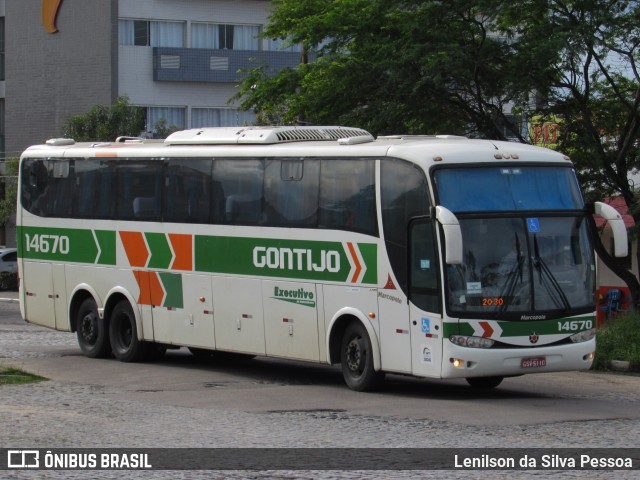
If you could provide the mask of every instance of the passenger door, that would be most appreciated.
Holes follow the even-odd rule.
[[[412,221],[409,228],[409,286],[412,369],[414,375],[423,376],[439,377],[441,373],[442,341],[442,308],[440,272],[436,233],[434,222],[430,219],[425,218]]]

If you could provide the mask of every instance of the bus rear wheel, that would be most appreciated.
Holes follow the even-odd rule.
[[[119,361],[126,362],[137,362],[146,360],[150,356],[149,346],[151,345],[138,339],[135,316],[131,307],[128,301],[120,301],[114,308],[111,314],[109,325],[109,333],[113,354]]]
[[[79,346],[83,354],[90,358],[101,358],[109,356],[111,352],[111,348],[106,320],[101,320],[98,315],[97,306],[93,298],[88,298],[83,301],[78,310],[76,317],[76,332]]]
[[[348,387],[356,391],[370,391],[379,387],[384,379],[384,373],[374,371],[373,352],[372,345],[368,334],[364,326],[359,322],[353,322],[346,327],[342,340],[341,349],[341,365],[343,376]]]
[[[469,377],[465,379],[471,387],[479,389],[492,389],[500,385],[504,378],[500,376],[492,376],[488,377]]]

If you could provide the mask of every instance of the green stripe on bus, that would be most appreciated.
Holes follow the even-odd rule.
[[[95,230],[94,233],[97,240],[100,251],[100,253],[96,263],[103,265],[116,265],[116,231]]]
[[[195,270],[208,272],[328,281],[347,282],[355,262],[340,242],[312,241],[256,238],[194,236]],[[357,283],[377,284],[377,244],[357,244],[363,262],[364,276]]]
[[[495,323],[502,331],[499,337],[519,337],[528,336],[534,333],[539,335],[558,334],[573,334],[596,327],[596,316],[587,316],[577,318],[559,318],[550,320],[530,321],[523,320],[519,321],[509,321],[479,320],[479,322],[487,322],[492,328]],[[448,322],[444,324],[443,328],[445,337],[452,335],[464,335],[473,336],[475,332],[473,326],[462,319],[459,323]]]
[[[178,274],[159,272],[158,274],[165,290],[166,294],[163,304],[164,307],[180,308],[184,308],[183,294],[182,275]]]
[[[360,251],[367,268],[367,269],[362,279],[362,283],[367,284],[377,284],[377,244],[371,244],[357,243],[358,247]]]
[[[173,258],[173,255],[166,236],[164,233],[150,233],[148,232],[144,234],[150,250],[151,255],[146,268],[163,269],[168,269]]]
[[[59,228],[25,227],[18,227],[18,245],[21,256],[27,259],[60,261],[84,263],[95,263],[98,256],[98,247],[95,239],[92,230]],[[115,257],[115,250],[111,256]]]
[[[377,243],[353,243],[347,248],[342,242],[211,236],[195,236],[194,240],[194,252],[195,270],[203,272],[340,282],[375,285],[378,277],[377,266]],[[18,247],[21,258],[107,265],[116,265],[116,247],[117,237],[115,231],[62,228],[20,227],[18,231]],[[166,234],[148,232],[144,234],[151,256],[146,267],[152,269],[169,269],[174,256]]]

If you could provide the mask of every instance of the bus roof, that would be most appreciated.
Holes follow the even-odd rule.
[[[193,129],[176,132],[163,141],[128,137],[120,137],[113,142],[79,143],[67,138],[49,140],[46,144],[29,147],[22,155],[27,157],[108,158],[136,158],[197,157],[201,156],[222,157],[367,156],[401,158],[419,163],[427,169],[429,164],[470,163],[482,163],[512,160],[528,162],[570,162],[568,157],[549,149],[513,142],[471,139],[465,137],[446,135],[425,136],[415,135],[392,135],[375,138],[364,130],[357,128],[331,126],[315,127],[230,127]]]

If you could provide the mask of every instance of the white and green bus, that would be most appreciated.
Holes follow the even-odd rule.
[[[196,129],[174,133],[164,141],[121,138],[112,143],[77,143],[67,138],[28,148],[21,158],[19,204],[17,215],[21,311],[25,321],[77,334],[80,349],[86,357],[114,357],[128,363],[157,357],[168,348],[186,347],[197,355],[227,352],[340,365],[347,385],[356,390],[371,390],[388,373],[435,378],[465,378],[473,386],[494,387],[506,376],[590,368],[595,352],[595,232],[591,221],[594,211],[603,215],[614,227],[617,255],[626,256],[626,232],[620,215],[603,203],[585,206],[570,159],[554,151],[520,144],[442,136],[393,136],[374,138],[362,129],[342,127],[251,127]]]

